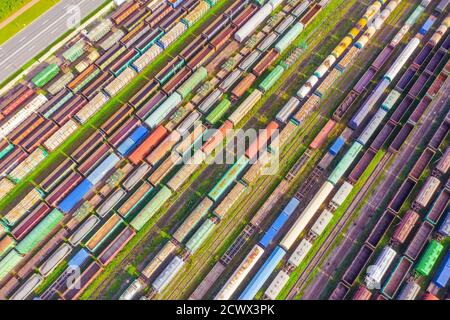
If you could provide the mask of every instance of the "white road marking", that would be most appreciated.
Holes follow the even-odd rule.
[[[0,66],[2,66],[7,63],[9,63],[9,60],[15,58],[17,54],[25,48],[32,42],[47,31],[56,24],[57,24],[69,14],[72,14],[69,12],[65,12],[65,13],[45,28],[41,30],[38,34],[34,36],[27,42],[20,47],[15,50],[14,54],[9,57],[1,62],[0,61]],[[87,0],[81,0],[78,5],[81,7]],[[58,30],[58,28],[54,28],[53,30]],[[28,51],[30,51],[30,48],[28,48]]]

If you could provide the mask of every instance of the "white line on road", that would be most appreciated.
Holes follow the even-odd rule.
[[[33,41],[47,31],[56,24],[62,19],[66,18],[67,15],[72,13],[70,12],[66,12],[60,17],[53,22],[53,23],[49,25],[45,28],[38,34],[33,37],[26,43],[17,49],[15,50],[15,54],[10,56],[8,60],[8,58],[0,62],[0,67],[6,63],[8,63],[10,59],[14,59],[16,54],[21,51],[26,47],[27,47],[29,43]],[[82,6],[83,3],[87,1],[88,0],[81,0],[78,6]],[[30,48],[28,48],[28,51],[30,51]]]

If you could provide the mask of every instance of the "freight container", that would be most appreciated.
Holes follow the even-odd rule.
[[[390,82],[394,80],[397,75],[416,49],[419,45],[421,40],[417,37],[415,37],[409,41],[407,45],[403,50],[387,72],[386,73],[384,77],[384,78],[389,80]]]
[[[162,126],[159,126],[129,155],[129,159],[132,163],[137,164],[145,158],[156,146],[160,144],[163,139],[167,136],[168,132],[166,128]]]
[[[118,300],[132,300],[137,294],[142,292],[146,285],[140,278],[138,278],[133,281],[121,295]]]
[[[23,221],[16,226],[11,232],[11,233],[16,240],[22,240],[51,210],[51,209],[48,205],[44,203],[40,203],[37,207],[28,214]]]
[[[85,52],[85,43],[83,40],[79,40],[68,49],[62,53],[62,57],[66,60],[70,62],[73,62]]]
[[[257,293],[261,288],[282,259],[286,253],[286,251],[280,247],[276,247],[275,249],[255,275],[238,298],[240,300],[252,300]]]
[[[446,188],[441,191],[436,199],[433,203],[432,206],[428,212],[426,217],[427,221],[431,222],[433,225],[437,224],[449,203],[450,199],[450,191]]]
[[[288,261],[289,264],[297,268],[306,256],[312,247],[312,243],[306,239],[302,239],[301,241],[289,258]]]
[[[117,211],[122,217],[126,217],[129,215],[144,202],[148,195],[152,192],[153,188],[149,183],[145,182],[139,186],[130,196],[117,210]]]
[[[49,65],[35,76],[31,80],[36,87],[40,88],[42,87],[54,78],[60,71],[60,69],[58,65],[54,64],[49,64]]]
[[[93,190],[94,186],[88,179],[85,179],[68,194],[58,205],[59,209],[66,214],[68,213],[78,205],[83,198],[87,195]]]
[[[320,214],[320,215],[316,221],[311,228],[311,233],[315,236],[317,237],[321,235],[324,231],[327,226],[330,222],[333,217],[333,213],[326,209]]]
[[[102,245],[113,233],[122,223],[122,219],[119,215],[113,214],[86,242],[86,248],[93,252],[100,248]]]
[[[185,17],[181,20],[188,28],[190,27],[203,17],[207,12],[210,7],[210,5],[205,1],[200,1],[196,7]]]
[[[299,204],[299,202],[296,198],[292,198],[276,219],[268,229],[268,230],[260,241],[259,244],[264,248],[268,247],[269,245],[274,239],[277,234],[284,225]]]
[[[184,136],[188,134],[191,128],[199,124],[202,114],[195,110],[194,110],[177,126],[176,131],[182,136]]]
[[[111,97],[115,96],[118,92],[132,81],[132,80],[137,74],[132,68],[128,67],[115,79],[109,84],[104,88],[104,91]]]
[[[416,232],[413,238],[410,242],[407,248],[406,247],[405,255],[409,257],[410,259],[415,260],[418,256],[427,241],[433,230],[433,225],[426,221],[424,221]]]
[[[47,215],[26,237],[17,244],[16,249],[19,253],[26,254],[32,250],[51,233],[54,229],[62,220],[64,216],[59,210],[55,209]]]
[[[71,244],[75,247],[76,246],[93,230],[100,221],[100,220],[96,215],[92,215],[84,221],[72,234],[68,240],[70,244]]]
[[[348,169],[352,164],[356,158],[363,147],[359,142],[354,142],[350,148],[336,166],[335,168],[330,175],[328,179],[328,181],[329,181],[335,185],[336,185],[343,176]]]
[[[330,119],[321,130],[310,144],[309,147],[314,150],[315,150],[321,147],[325,142],[328,138],[328,136],[334,127],[336,123],[334,120]],[[295,97],[294,99],[298,101]],[[278,120],[278,115],[277,118]]]
[[[280,54],[274,49],[269,50],[264,56],[253,68],[253,73],[258,77],[260,77],[269,67],[279,56]]]
[[[447,147],[441,158],[436,166],[436,170],[445,175],[450,167],[450,147]]]
[[[243,26],[235,33],[234,38],[240,43],[244,41],[249,35],[253,33],[256,29],[271,13],[274,9],[271,4],[267,3],[267,4],[261,7]]]
[[[157,166],[156,170],[152,173],[148,179],[150,183],[155,186],[161,182],[175,166],[179,165],[182,161],[182,157],[178,154],[177,153],[173,153],[168,156],[161,164]]]
[[[205,154],[201,150],[197,150],[190,158],[186,159],[183,165],[172,178],[168,181],[167,185],[171,190],[175,191],[179,189],[194,172],[197,168],[201,165],[205,158]]]
[[[32,188],[24,197],[20,199],[18,203],[3,216],[3,220],[7,225],[13,226],[21,219],[25,216],[27,212],[33,208],[40,200],[42,195],[36,188]]]
[[[171,95],[154,111],[145,119],[145,123],[151,128],[154,128],[161,123],[164,119],[166,117],[181,103],[182,99],[181,95],[176,92]]]
[[[240,196],[242,196],[246,191],[246,187],[243,183],[237,182],[236,184],[220,203],[217,206],[214,210],[214,214],[221,219],[223,219],[226,214],[233,206],[236,203]]]
[[[201,246],[211,233],[213,231],[216,224],[215,224],[214,220],[210,219],[207,219],[197,230],[187,242],[186,244],[186,248],[190,251],[191,254],[195,253]]]
[[[413,281],[409,281],[404,287],[399,294],[397,298],[397,300],[415,300],[415,299],[418,295],[421,289],[420,285]]]
[[[36,168],[48,155],[48,151],[38,148],[22,161],[16,165],[14,169],[8,174],[9,178],[16,182],[20,181],[24,178]]]
[[[382,291],[384,295],[391,299],[395,296],[402,283],[409,274],[412,265],[412,261],[405,257],[402,257],[399,261],[394,270],[390,275],[388,279],[384,285]]]
[[[363,131],[360,135],[357,140],[360,144],[365,145],[366,145],[372,136],[377,130],[383,121],[387,114],[387,111],[383,109],[378,109],[378,110],[374,115]]]
[[[226,92],[227,91],[238,81],[242,74],[242,71],[238,69],[236,69],[233,71],[220,83],[219,88],[222,92]]]
[[[271,47],[278,37],[278,34],[274,32],[271,32],[258,44],[257,49],[258,50],[262,52],[266,51],[269,47]]]
[[[217,294],[214,299],[217,300],[227,300],[231,299],[233,295],[253,268],[258,262],[262,255],[263,255],[264,251],[259,245],[255,245],[238,267],[232,275],[230,276],[225,284]]]
[[[135,231],[130,228],[125,228],[108,246],[107,248],[106,248],[99,254],[98,259],[102,265],[107,265],[120,251],[131,239],[135,234]]]
[[[216,102],[220,100],[223,95],[223,93],[220,89],[216,89],[212,92],[199,104],[198,109],[200,111],[205,114],[209,111]]]
[[[139,230],[151,219],[153,215],[157,213],[167,200],[171,197],[172,193],[170,189],[163,185],[162,188],[158,192],[134,218],[130,223],[131,226],[137,230]]]
[[[367,273],[365,279],[367,286],[371,288],[378,288],[381,286],[382,280],[384,276],[388,270],[390,266],[396,257],[397,254],[395,250],[388,246],[385,246],[382,251],[372,266],[367,269]]]
[[[362,285],[360,285],[352,298],[352,300],[370,300],[370,299],[372,296],[372,292]]]
[[[231,106],[231,102],[228,99],[224,98],[208,115],[205,120],[212,125],[216,125],[225,114],[229,110]]]
[[[418,181],[423,172],[428,166],[435,153],[433,150],[427,147],[420,156],[419,158],[414,165],[409,174],[409,176]]]
[[[447,211],[446,215],[441,224],[438,231],[440,235],[446,237],[450,236],[450,211]]]
[[[0,139],[6,136],[41,107],[45,103],[49,100],[42,94],[39,94],[32,99],[22,108],[17,112],[15,113],[1,125],[0,130]]]
[[[372,255],[373,249],[366,245],[363,245],[356,256],[353,260],[349,267],[344,274],[342,278],[343,282],[348,286],[351,287],[365,267]]]
[[[320,207],[332,191],[334,187],[331,183],[327,181],[321,187],[311,200],[310,202],[300,215],[293,225],[286,234],[280,243],[280,244],[285,250],[289,250],[295,242],[299,236],[304,230]]]
[[[245,72],[246,71],[256,62],[261,55],[261,54],[259,51],[255,50],[246,56],[239,65],[239,69]]]
[[[15,242],[16,243],[13,238],[7,235],[5,235],[0,241],[0,257],[3,257],[5,253],[7,253],[9,250],[10,249],[15,246]]]
[[[280,271],[279,271],[277,275],[272,281],[268,288],[266,290],[264,294],[265,297],[271,300],[276,300],[277,297],[281,291],[287,283],[290,277],[288,273],[286,271],[282,270]]]
[[[181,22],[179,22],[173,27],[158,40],[158,45],[159,45],[164,49],[168,48],[171,44],[175,41],[185,32],[186,32],[187,28],[185,24]]]
[[[176,131],[174,131],[168,135],[146,158],[146,161],[153,165],[153,166],[160,162],[172,148],[181,138],[181,135]]]
[[[264,92],[266,93],[275,85],[282,75],[285,70],[284,68],[279,65],[278,64],[271,72],[267,77],[263,79],[263,81],[259,84],[259,88]]]
[[[439,258],[441,253],[444,248],[442,244],[441,244],[435,240],[432,240],[427,247],[421,258],[416,265],[415,269],[420,275],[424,276],[428,276]]]
[[[72,248],[69,244],[65,243],[61,245],[42,263],[38,269],[41,274],[45,277],[46,277],[51,274],[52,271],[71,253],[72,249]]]
[[[401,244],[405,242],[407,238],[416,224],[420,216],[417,212],[410,210],[409,209],[402,219],[400,224],[395,228],[394,233],[392,236],[392,240],[397,243]]]
[[[9,273],[14,270],[15,267],[22,261],[23,257],[23,256],[13,249],[14,250],[9,251],[0,261],[0,280],[3,280],[8,274]]]
[[[247,114],[256,104],[262,97],[262,92],[258,90],[254,90],[238,107],[229,117],[228,120],[235,125],[237,125]]]
[[[431,176],[429,176],[420,190],[416,197],[414,201],[415,204],[421,207],[427,207],[432,198],[440,185],[440,180],[435,177]]]
[[[279,125],[275,121],[271,121],[266,128],[260,131],[258,136],[250,145],[246,151],[245,155],[248,159],[252,160],[259,155],[260,156],[264,150],[265,150],[270,139],[273,140],[274,136],[277,136],[278,132]]]
[[[433,279],[433,283],[437,285],[440,288],[445,288],[447,285],[449,281],[450,277],[450,252],[447,253],[447,254],[441,263],[441,264]]]
[[[277,112],[276,119],[282,123],[286,123],[291,116],[295,111],[300,104],[300,101],[295,97],[291,97],[288,101],[278,113]]]
[[[177,256],[173,258],[173,259],[169,264],[153,282],[152,287],[156,292],[161,293],[164,289],[172,280],[181,269],[184,266],[185,262],[179,257]]]
[[[349,123],[349,128],[355,129],[359,127],[363,122],[369,113],[384,93],[388,86],[390,82],[384,78],[372,92],[368,98],[364,101],[363,105],[359,108],[357,112],[352,118]]]
[[[238,177],[242,172],[242,171],[246,169],[249,163],[249,161],[245,156],[241,156],[231,168],[227,171],[213,188],[208,194],[208,195],[213,201],[217,201]]]
[[[197,146],[201,145],[204,133],[206,132],[206,127],[202,125],[198,125],[200,126],[195,127],[193,131],[179,143],[175,146],[174,150],[179,154],[183,156],[187,154],[187,152]]]

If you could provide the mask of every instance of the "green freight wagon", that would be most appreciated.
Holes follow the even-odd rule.
[[[84,53],[85,42],[83,41],[79,41],[76,43],[62,54],[63,58],[70,62],[73,62],[78,58]]]
[[[8,146],[1,150],[0,153],[0,159],[4,158],[8,153],[9,155],[9,152],[13,150],[14,146],[14,145],[8,142]]]
[[[225,174],[208,194],[209,198],[213,200],[213,201],[217,201],[231,185],[240,174],[248,165],[249,161],[245,156],[241,156],[236,162]]]
[[[215,226],[215,224],[211,219],[207,219],[194,234],[186,244],[186,247],[191,251],[189,252],[193,253],[198,250],[198,249],[212,232]]]
[[[171,67],[169,72],[162,72],[162,74],[155,76],[156,80],[161,83],[159,84],[162,85],[163,85],[173,77],[185,64],[185,60],[180,58],[178,63],[173,64]]]
[[[19,253],[26,254],[32,250],[43,240],[49,235],[52,231],[62,220],[65,216],[57,209],[55,209],[43,219],[24,239],[17,244],[16,249]]]
[[[207,70],[203,67],[201,67],[195,71],[177,90],[177,92],[181,95],[183,99],[203,81],[206,79],[207,75]]]
[[[47,67],[40,72],[34,77],[32,79],[33,84],[37,87],[40,88],[42,87],[50,81],[59,73],[60,69],[58,65],[54,64],[49,64]]]
[[[427,247],[424,254],[423,254],[416,267],[416,271],[423,276],[428,276],[433,268],[443,250],[443,245],[435,240],[432,240]]]
[[[264,80],[260,83],[259,88],[265,92],[267,92],[279,79],[282,75],[285,70],[282,66],[278,65],[272,70],[268,76],[264,78]]]
[[[383,101],[382,105],[382,109],[387,110],[385,111],[390,111],[395,104],[397,102],[401,95],[398,91],[394,90],[393,89],[384,101]]]
[[[172,194],[171,190],[164,185],[162,188],[149,202],[137,215],[130,223],[130,224],[135,230],[139,231],[153,216],[164,204],[168,200]]]
[[[206,121],[210,123],[211,125],[215,125],[223,116],[229,109],[231,106],[231,102],[227,99],[225,98],[213,109],[206,118]]]
[[[261,6],[265,4],[264,3],[267,1],[265,0],[254,0],[252,1]]]
[[[285,35],[275,44],[275,48],[280,54],[290,46],[293,42],[300,34],[303,30],[304,29],[304,25],[302,23],[298,22],[293,25]]]
[[[210,7],[212,7],[219,1],[217,0],[206,0],[204,1],[210,5]]]
[[[97,68],[93,71],[81,82],[73,89],[73,92],[77,93],[78,92],[81,90],[88,84],[101,72],[100,69]]]
[[[146,52],[159,40],[164,36],[164,31],[160,30],[155,32],[159,32],[154,38],[143,47],[141,48],[136,48],[136,50],[142,54]]]
[[[136,51],[136,54],[132,57],[125,63],[115,72],[113,72],[114,76],[117,77],[127,68],[131,66],[141,55],[140,52]]]
[[[65,103],[71,99],[74,95],[72,92],[68,92],[65,96],[58,101],[53,107],[44,114],[44,118],[45,116],[48,120],[51,116],[51,115],[64,105]]]
[[[330,175],[328,179],[328,181],[335,185],[336,185],[354,161],[363,147],[359,142],[354,142],[350,149],[347,152],[337,165]]]
[[[0,261],[0,280],[1,280],[18,265],[23,258],[23,256],[13,249]]]

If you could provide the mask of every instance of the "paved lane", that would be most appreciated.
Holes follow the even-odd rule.
[[[106,0],[61,0],[61,1],[12,38],[0,46],[0,82],[2,82],[34,57],[46,48],[57,39],[74,26],[74,21],[80,20],[87,16],[102,4]]]

